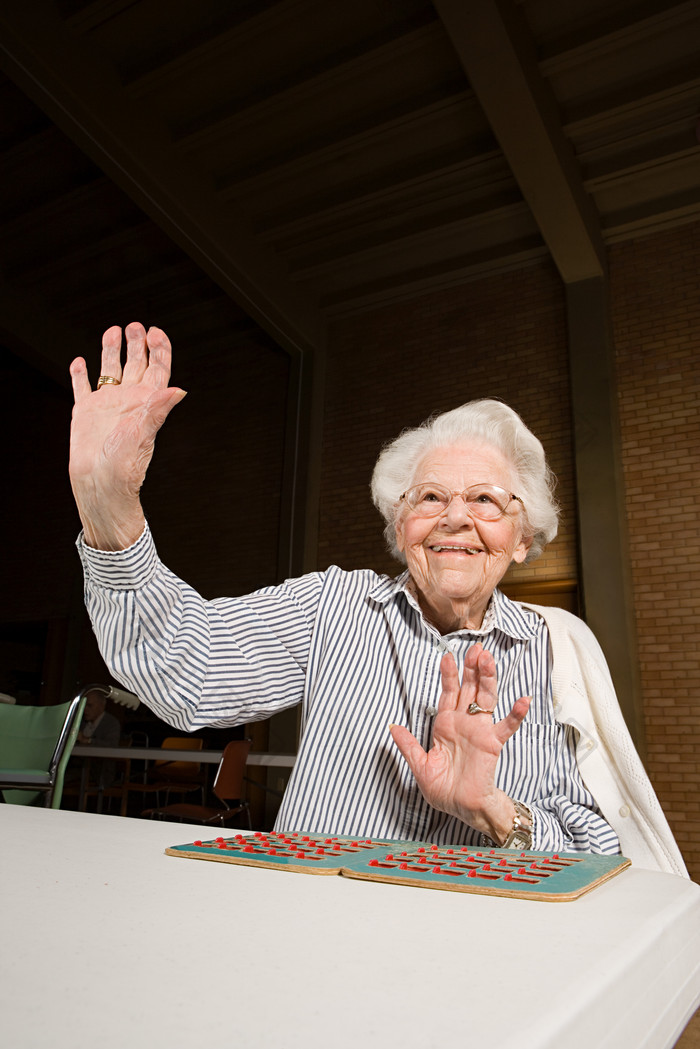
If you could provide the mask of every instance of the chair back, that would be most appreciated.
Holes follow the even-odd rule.
[[[201,771],[201,763],[163,759],[159,759],[154,762],[154,771],[159,776],[169,779],[192,779],[198,777]],[[166,737],[161,744],[163,749],[182,750],[188,750],[195,751],[203,749],[203,739],[199,737]]]
[[[3,704],[0,708],[0,789],[3,782],[2,772],[6,771],[6,781],[17,780],[21,775],[29,785],[41,786],[41,794],[50,791],[51,806],[57,809],[60,805],[65,769],[80,726],[86,695],[82,692],[70,702],[42,707]],[[5,802],[17,804],[34,804],[40,792],[29,789],[2,788]]]
[[[246,763],[252,740],[248,739],[230,741],[224,749],[212,789],[217,798],[224,804],[230,799],[239,799],[243,797],[243,783]]]

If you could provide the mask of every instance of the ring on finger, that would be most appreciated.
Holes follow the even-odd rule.
[[[469,706],[467,712],[469,715],[473,715],[482,713],[486,714],[493,715],[494,711],[479,706],[476,702],[472,702]]]
[[[97,385],[97,389],[101,388],[104,385],[121,385],[121,380],[111,376],[107,375],[102,375],[98,378]]]

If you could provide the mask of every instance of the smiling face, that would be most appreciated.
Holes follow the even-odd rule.
[[[413,582],[417,588],[419,602],[426,617],[444,633],[462,627],[479,627],[491,595],[511,563],[524,561],[531,541],[523,532],[524,516],[521,504],[516,501],[510,503],[504,515],[491,522],[473,517],[464,501],[458,495],[441,515],[428,518],[420,516],[402,504],[396,524],[397,546],[404,553]],[[489,483],[518,494],[515,473],[511,465],[498,450],[488,444],[469,444],[436,449],[424,457],[415,473],[413,483],[435,482],[459,493],[474,484]]]

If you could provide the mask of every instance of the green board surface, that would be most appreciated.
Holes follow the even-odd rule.
[[[576,899],[630,866],[630,861],[622,856],[604,856],[588,853],[560,853],[477,848],[465,846],[439,846],[425,842],[341,837],[302,833],[262,832],[257,834],[203,839],[165,849],[168,855],[315,874],[340,875],[345,877],[451,891],[563,902]]]

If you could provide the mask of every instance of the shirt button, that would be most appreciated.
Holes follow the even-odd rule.
[[[630,807],[625,804],[620,807],[619,811],[619,815],[623,818],[629,817],[630,813]]]
[[[426,714],[431,717],[436,716],[438,712],[437,707],[431,705],[426,706]]]

